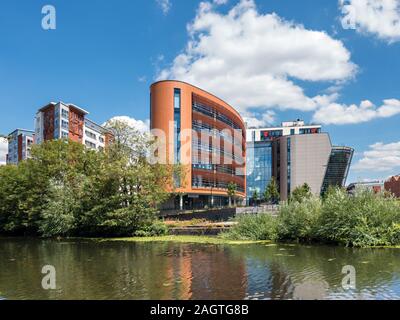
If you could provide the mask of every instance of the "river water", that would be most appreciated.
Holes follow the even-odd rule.
[[[229,299],[241,300],[246,299],[400,299],[400,249],[359,249],[324,246],[254,244],[250,245],[226,245],[186,244],[166,242],[156,243],[69,241],[0,238],[0,299],[216,299],[220,300]],[[42,268],[47,265],[54,266],[56,290],[43,290],[42,285]],[[355,287],[343,287],[342,283],[345,276],[342,272],[344,266],[354,266]],[[354,283],[350,281],[346,278],[345,284]]]

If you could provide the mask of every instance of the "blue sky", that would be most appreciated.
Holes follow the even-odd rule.
[[[220,96],[239,109],[247,121],[258,125],[277,124],[282,121],[301,118],[308,122],[322,122],[325,131],[330,133],[333,144],[352,146],[357,150],[348,182],[364,179],[384,178],[400,172],[400,139],[399,132],[400,112],[400,25],[395,23],[400,17],[399,0],[388,0],[385,8],[378,7],[380,0],[374,0],[371,7],[356,0],[337,1],[247,0],[211,0],[202,2],[193,0],[124,0],[104,1],[52,0],[42,1],[2,0],[0,19],[0,133],[7,134],[17,127],[32,128],[35,111],[48,102],[61,100],[79,105],[90,111],[92,119],[101,123],[115,116],[128,116],[133,119],[145,121],[149,118],[149,85],[157,79],[176,78],[192,82]],[[42,6],[52,4],[56,10],[57,30],[43,30],[41,24],[43,16]],[[351,29],[344,29],[341,22],[344,16],[350,17]]]

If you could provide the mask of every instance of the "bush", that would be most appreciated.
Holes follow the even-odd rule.
[[[161,221],[156,221],[152,223],[152,224],[144,226],[140,229],[136,231],[135,231],[133,235],[139,237],[148,237],[161,236],[168,235],[169,231],[169,230],[165,223]]]
[[[320,198],[314,196],[309,198],[303,198],[301,202],[293,201],[282,205],[279,214],[277,224],[277,236],[278,240],[287,241],[287,240],[302,241],[311,241],[317,239],[318,229],[318,223],[321,213],[322,203]]]
[[[257,216],[253,215],[244,216],[238,219],[238,225],[223,235],[223,237],[236,240],[270,240],[308,242],[313,241],[340,244],[357,247],[382,246],[400,245],[400,202],[394,198],[383,193],[377,194],[366,190],[357,192],[354,196],[348,195],[345,190],[335,188],[330,190],[324,196],[324,200],[317,196],[302,197],[300,201],[291,201],[281,206],[279,215],[276,219],[266,214]]]
[[[260,214],[256,215],[244,215],[240,216],[237,220],[238,224],[234,226],[228,231],[222,234],[221,233],[221,237],[235,240],[274,240],[276,236],[276,227],[275,227],[277,219],[268,214]]]
[[[58,185],[53,181],[50,188],[50,193],[51,195],[47,201],[45,206],[41,214],[41,220],[39,224],[39,232],[43,237],[66,236],[71,234],[75,226],[75,213],[77,210],[77,205],[73,193],[68,186],[62,185]]]
[[[358,191],[354,196],[349,196],[344,190],[338,189],[332,189],[326,196],[319,224],[320,224],[319,236],[325,240],[343,244],[347,246],[357,246],[362,247],[369,246],[400,245],[400,203],[394,198],[390,197],[386,197],[383,193],[375,194],[371,191],[365,190]]]

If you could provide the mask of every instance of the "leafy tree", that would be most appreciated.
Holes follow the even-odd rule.
[[[115,135],[115,142],[108,147],[105,152],[98,152],[85,148],[82,144],[65,140],[50,141],[32,147],[32,159],[22,162],[17,166],[8,166],[0,167],[0,233],[35,234],[44,236],[95,235],[103,236],[120,235],[131,235],[141,230],[150,230],[154,233],[161,232],[162,228],[154,225],[159,205],[168,198],[169,194],[165,187],[171,184],[173,175],[180,168],[159,164],[152,164],[146,160],[146,153],[152,142],[151,137],[140,133],[123,123],[115,121],[108,124],[109,128]]]
[[[251,198],[254,204],[257,204],[259,199],[259,196],[257,190],[255,189],[252,195],[252,198]]]
[[[232,204],[232,199],[235,199],[235,197],[237,190],[237,184],[232,182],[231,181],[228,185],[228,193],[227,191],[229,198],[229,206],[233,205]]]
[[[276,204],[279,200],[280,196],[278,186],[274,177],[272,177],[272,178],[266,189],[264,193],[264,197],[266,201],[271,203]]]
[[[312,195],[310,186],[306,183],[303,184],[303,185],[296,188],[295,189],[290,196],[290,201],[297,202],[301,202],[306,199],[310,199]]]

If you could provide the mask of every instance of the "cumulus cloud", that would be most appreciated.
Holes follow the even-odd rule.
[[[313,117],[313,121],[326,125],[333,124],[337,125],[352,124],[367,122],[374,119],[381,118],[387,118],[395,115],[400,114],[400,100],[394,99],[388,99],[383,101],[383,103],[380,107],[376,107],[371,101],[366,100],[361,102],[360,105],[347,105],[335,103],[326,104],[316,111]]]
[[[372,34],[381,39],[391,42],[395,42],[400,40],[400,0],[340,0],[339,4],[342,10],[343,16],[342,18],[345,23],[345,27],[356,29],[360,33]]]
[[[242,116],[247,126],[247,128],[257,128],[271,126],[274,122],[275,124],[275,112],[271,110],[268,110],[261,115],[257,117],[249,113],[242,114]]]
[[[376,172],[385,171],[392,171],[400,168],[400,142],[385,144],[380,142],[374,144],[369,147],[369,149],[362,154],[362,158],[353,166],[353,169],[359,171],[378,171]]]
[[[185,50],[175,58],[171,66],[161,71],[158,76],[158,80],[167,79],[178,79],[192,83],[214,93],[229,102],[245,115],[252,108],[258,108],[258,113],[273,108],[311,111],[319,108],[321,100],[332,100],[330,94],[312,97],[307,96],[302,87],[295,80],[314,82],[343,82],[355,75],[357,68],[351,61],[351,55],[341,41],[334,39],[325,32],[310,30],[299,24],[285,20],[274,13],[268,14],[259,13],[253,0],[241,0],[226,14],[218,13],[215,2],[201,2],[194,21],[188,25],[189,39]]]
[[[169,12],[172,6],[171,1],[169,0],[156,0],[156,1],[158,5],[161,9],[164,15],[167,15]]]
[[[6,164],[6,156],[8,152],[8,143],[7,139],[3,138],[0,138],[0,165],[2,165]]]
[[[222,5],[227,3],[229,1],[227,0],[213,0],[213,4],[214,3],[217,5]]]
[[[150,120],[137,120],[128,116],[117,116],[112,118],[108,121],[119,121],[123,122],[127,124],[131,127],[137,130],[142,133],[149,132],[150,130]],[[104,125],[107,123],[103,124]]]

